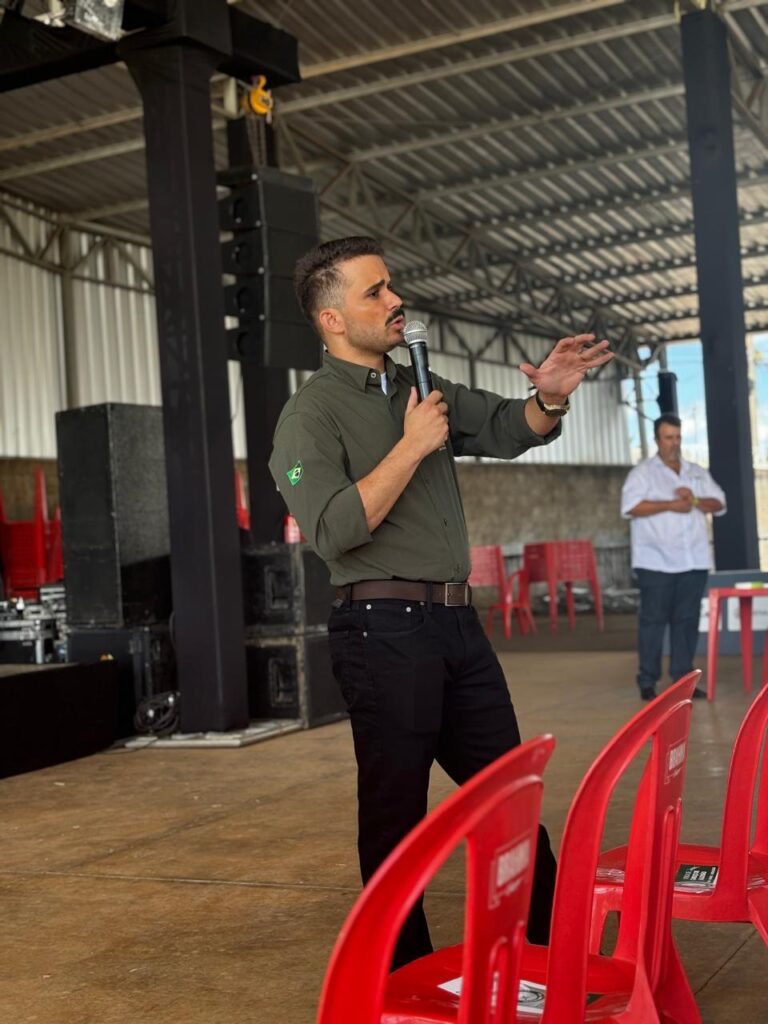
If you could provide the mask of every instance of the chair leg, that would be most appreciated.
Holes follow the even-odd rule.
[[[752,922],[762,937],[764,942],[768,947],[768,889],[763,888],[752,890],[748,896],[748,903],[750,911],[750,917]]]
[[[503,610],[504,634],[506,639],[511,639],[511,608],[506,604]]]
[[[663,973],[656,988],[655,999],[659,1019],[670,1024],[701,1024],[701,1017],[688,979],[673,940],[670,935],[668,946],[668,953],[662,968]]]

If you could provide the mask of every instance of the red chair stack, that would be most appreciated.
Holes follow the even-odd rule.
[[[472,568],[468,583],[473,587],[492,587],[496,589],[498,600],[489,607],[486,622],[486,634],[492,635],[494,614],[501,611],[505,638],[510,639],[512,612],[516,615],[521,634],[525,635],[530,631],[536,633],[536,626],[530,606],[528,575],[526,571],[522,569],[505,576],[503,553],[499,545],[472,546],[470,554]]]
[[[0,549],[6,593],[8,597],[19,597],[35,600],[39,595],[39,586],[48,581],[49,553],[49,528],[44,476],[41,467],[35,469],[34,519],[27,521],[10,521],[5,518],[3,503],[0,497]]]

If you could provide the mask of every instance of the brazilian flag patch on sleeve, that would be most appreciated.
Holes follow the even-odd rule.
[[[291,485],[292,486],[297,486],[303,475],[303,469],[302,462],[299,460],[286,474]]]

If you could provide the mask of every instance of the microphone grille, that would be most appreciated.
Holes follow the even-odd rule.
[[[426,343],[428,335],[427,328],[423,322],[416,320],[412,320],[407,323],[404,329],[404,338],[406,345],[410,346],[415,344]]]

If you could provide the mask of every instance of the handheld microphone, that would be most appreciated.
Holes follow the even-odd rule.
[[[421,321],[413,320],[406,324],[404,330],[404,339],[409,351],[415,378],[415,383],[420,401],[424,400],[433,389],[432,381],[428,363],[427,348],[427,328]]]

